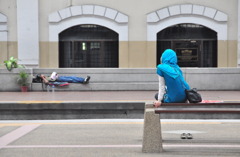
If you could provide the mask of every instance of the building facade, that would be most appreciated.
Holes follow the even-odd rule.
[[[179,65],[183,67],[238,67],[240,64],[240,19],[240,4],[239,0],[173,0],[169,1],[159,0],[123,0],[119,1],[115,0],[0,0],[0,63],[12,56],[18,58],[20,64],[24,64],[29,67],[50,68],[154,68],[160,61],[160,57],[163,51],[168,48],[174,49],[178,56]]]

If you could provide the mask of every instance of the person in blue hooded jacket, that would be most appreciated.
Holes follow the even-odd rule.
[[[158,107],[160,106],[162,102],[167,103],[179,103],[186,102],[187,98],[186,99],[185,89],[190,89],[190,88],[187,82],[185,81],[180,68],[177,63],[177,56],[175,52],[171,49],[166,49],[162,55],[161,59],[161,63],[157,67],[157,73],[159,77],[159,91],[156,95],[155,98],[158,100],[154,102],[154,107]]]

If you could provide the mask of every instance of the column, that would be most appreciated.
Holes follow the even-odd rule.
[[[5,15],[0,12],[0,45],[1,49],[0,58],[0,62],[3,63],[3,61],[8,59],[9,58],[8,53],[8,43],[7,45],[8,39],[8,33],[7,18]]]
[[[238,62],[237,60],[238,65],[236,66],[240,67],[240,0],[238,0],[238,28],[237,26],[238,30],[237,29],[238,33],[238,40],[237,38],[238,42],[238,53],[237,51],[238,55]]]
[[[38,0],[17,0],[17,22],[18,42],[18,54],[19,64],[23,64],[30,68],[33,67],[38,67],[39,65],[39,27],[38,4]]]

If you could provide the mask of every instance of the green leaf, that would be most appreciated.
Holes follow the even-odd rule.
[[[12,62],[12,67],[14,68],[18,68],[18,66],[16,62]]]
[[[11,71],[12,69],[12,62],[8,61],[5,63],[5,64],[8,71]]]
[[[9,57],[11,58],[9,59],[11,62],[15,62],[16,64],[17,60],[17,59],[13,57]]]
[[[17,80],[17,83],[22,86],[27,86],[29,84],[28,81],[29,77],[29,73],[28,75],[24,70],[19,72],[19,76]]]
[[[13,57],[10,57],[10,59],[5,61],[4,60],[5,67],[6,65],[7,70],[11,71],[13,68],[18,68],[19,66],[17,63],[18,59]]]

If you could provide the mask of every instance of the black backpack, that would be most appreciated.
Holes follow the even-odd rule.
[[[197,103],[202,101],[202,98],[200,94],[198,93],[196,88],[193,88],[189,90],[186,89],[185,91],[187,98],[190,103]]]

